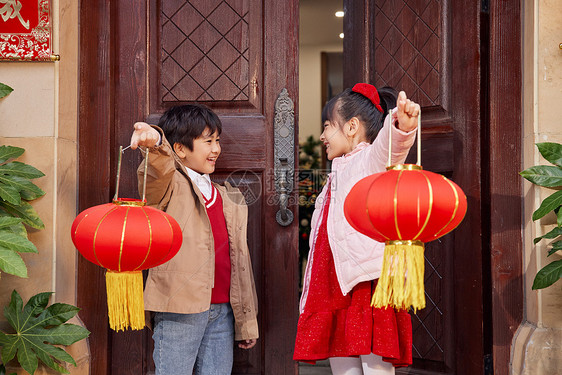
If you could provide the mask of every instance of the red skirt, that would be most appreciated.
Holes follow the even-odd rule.
[[[332,253],[328,240],[326,222],[330,199],[327,197],[322,220],[318,233],[315,248],[308,294],[303,313],[299,316],[294,355],[294,360],[312,363],[332,357],[354,357],[373,353],[382,357],[384,361],[392,363],[396,367],[412,365],[412,328],[410,315],[405,311],[396,311],[392,308],[380,309],[371,307],[370,302],[377,281],[367,281],[356,285],[348,295],[343,296],[336,275]]]

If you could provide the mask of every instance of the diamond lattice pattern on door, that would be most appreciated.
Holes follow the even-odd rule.
[[[248,21],[249,7],[247,0],[213,1],[201,1],[167,0],[162,2],[161,21],[161,98],[163,102],[190,101],[246,101],[249,96],[249,25]]]
[[[411,99],[419,103],[423,107],[440,105],[440,92],[439,71],[442,51],[440,5],[440,0],[418,0],[414,1],[392,0],[375,2],[375,83],[376,87],[391,86],[406,92]]]

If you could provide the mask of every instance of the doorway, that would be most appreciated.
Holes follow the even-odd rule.
[[[299,26],[299,167],[298,181],[299,201],[299,285],[302,289],[302,279],[308,256],[310,227],[315,199],[320,192],[330,170],[319,137],[322,131],[321,112],[327,101],[343,90],[343,0],[299,0],[300,21]],[[319,361],[315,366],[299,363],[299,375],[332,374],[327,360]]]

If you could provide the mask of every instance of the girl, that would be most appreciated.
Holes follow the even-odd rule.
[[[343,208],[345,198],[355,183],[366,176],[384,171],[388,160],[388,132],[392,132],[392,164],[403,163],[414,141],[420,107],[401,92],[397,98],[394,89],[384,88],[378,92],[374,86],[360,83],[336,96],[323,108],[322,119],[325,128],[320,138],[326,147],[327,158],[332,161],[332,170],[324,187],[316,202],[312,220],[310,240],[310,252],[305,274],[294,356],[294,360],[312,362],[328,358],[334,375],[394,374],[394,367],[406,366],[412,363],[412,343],[411,320],[408,312],[371,308],[370,302],[382,265],[384,245],[371,239],[352,228],[345,218]],[[396,103],[391,115],[385,116]]]

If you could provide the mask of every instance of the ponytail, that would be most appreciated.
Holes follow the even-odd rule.
[[[396,107],[397,98],[398,94],[394,88],[386,86],[379,89],[378,91],[382,109],[383,107],[383,115],[380,121],[379,131],[383,127],[384,121],[390,110]],[[378,130],[377,133],[378,135]],[[375,137],[376,139],[376,134]]]

